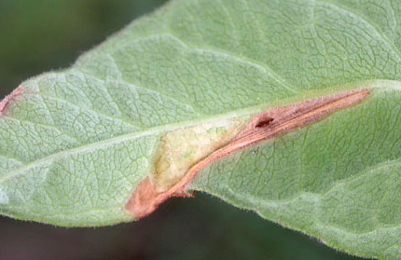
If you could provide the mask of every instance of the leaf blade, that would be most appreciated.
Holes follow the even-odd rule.
[[[254,210],[263,217],[319,238],[332,247],[366,257],[375,257],[381,259],[397,259],[397,237],[399,227],[398,208],[394,204],[399,198],[398,188],[399,184],[399,141],[394,144],[394,139],[400,139],[398,125],[393,129],[382,124],[383,118],[388,117],[398,118],[399,110],[388,104],[399,100],[399,82],[392,82],[387,90],[373,90],[367,99],[363,103],[336,113],[315,124],[257,146],[232,156],[228,156],[215,164],[203,169],[196,177],[191,188],[210,193],[239,207]],[[376,138],[372,133],[380,133]],[[358,135],[349,134],[357,131]],[[369,149],[368,145],[376,149]],[[389,105],[393,110],[388,110]]]
[[[246,118],[264,109],[346,89],[358,88],[367,85],[375,88],[370,110],[383,117],[380,130],[363,139],[355,139],[367,146],[360,149],[362,154],[382,151],[377,158],[364,158],[369,163],[382,163],[386,160],[396,160],[398,143],[397,128],[400,119],[393,112],[397,110],[398,82],[401,74],[399,28],[397,24],[401,6],[399,2],[369,3],[362,1],[261,1],[257,0],[177,1],[149,16],[136,21],[98,47],[82,56],[69,70],[45,74],[24,83],[20,94],[12,96],[2,107],[0,122],[0,177],[6,185],[0,185],[0,211],[6,215],[64,225],[101,225],[131,220],[122,207],[135,187],[151,170],[154,152],[160,137],[170,131],[231,118]],[[366,248],[350,240],[337,242],[335,235],[324,229],[313,229],[295,217],[290,218],[277,208],[276,214],[261,212],[266,217],[275,221],[282,221],[296,229],[324,238],[330,245],[369,257],[397,258],[398,244],[385,250],[378,247]],[[292,189],[282,190],[291,181],[314,192],[322,192],[330,182],[317,173],[338,164],[344,168],[342,160],[315,154],[328,145],[323,143],[310,151],[310,162],[315,156],[328,164],[307,168],[316,175],[292,177],[264,190],[267,198],[291,194]],[[192,187],[199,190],[206,190],[245,208],[255,208],[250,199],[245,205],[233,200],[217,187],[210,188],[204,178],[217,178],[206,169],[198,175]],[[296,142],[308,142],[308,133],[331,123],[327,119],[273,141],[282,151],[293,152],[282,140],[298,135]],[[346,163],[358,167],[349,159],[362,160],[356,154],[348,156],[341,148],[350,146],[355,150],[361,144],[338,139],[338,143],[331,146],[342,152]],[[350,116],[332,127],[349,135],[358,129],[365,135],[363,125],[352,129],[347,126],[358,121]],[[256,166],[268,160],[273,148],[261,150],[264,144],[255,148],[249,148],[238,154],[257,152],[260,156]],[[263,170],[248,165],[249,176],[259,173],[255,180],[263,181]],[[349,173],[331,171],[328,178],[337,181]],[[26,180],[18,180],[19,176],[12,173],[25,170],[33,171]],[[82,155],[87,156],[64,164],[56,164],[74,155]],[[274,168],[277,175],[285,169],[291,173],[288,163],[282,162],[281,168]],[[84,209],[96,213],[72,217],[73,213]],[[105,190],[113,194],[110,205],[102,195]],[[385,133],[381,144],[373,145],[378,133]],[[380,88],[395,92],[391,95],[380,97]],[[312,207],[306,203],[303,210],[299,201],[300,211],[308,211]],[[341,112],[329,118],[342,118],[345,112]],[[30,167],[36,164],[46,166],[42,170]],[[52,204],[61,214],[51,214]],[[69,180],[59,183],[65,176],[73,176]],[[327,223],[333,220],[322,215]],[[395,236],[391,236],[394,243],[399,243]],[[236,168],[227,170],[236,174]],[[381,110],[375,110],[380,102]],[[354,110],[361,115],[365,111]],[[11,203],[16,208],[7,208]],[[54,198],[48,194],[59,194]]]

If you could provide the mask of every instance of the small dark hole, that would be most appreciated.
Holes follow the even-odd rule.
[[[254,126],[257,128],[262,128],[267,126],[271,124],[271,123],[274,119],[270,117],[265,117],[267,118],[263,118]]]

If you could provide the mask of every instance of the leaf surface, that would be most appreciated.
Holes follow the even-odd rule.
[[[339,0],[335,1],[195,0],[176,0],[151,15],[137,20],[96,48],[86,53],[69,69],[44,74],[26,81],[0,104],[0,213],[9,216],[66,226],[106,225],[135,219],[124,207],[140,182],[149,175],[162,191],[168,189],[183,177],[193,164],[230,142],[251,117],[261,111],[352,89],[371,89],[368,97],[359,103],[329,114],[315,122],[224,156],[201,169],[187,189],[205,191],[240,207],[255,210],[263,217],[317,237],[330,246],[362,256],[384,259],[398,259],[401,252],[401,213],[398,206],[401,201],[400,160],[401,133],[400,102],[401,54],[400,1],[363,1]]]

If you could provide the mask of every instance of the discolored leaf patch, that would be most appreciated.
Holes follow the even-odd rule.
[[[203,136],[211,130],[223,126],[204,126],[186,129],[181,129],[171,133],[167,133],[161,140],[161,145],[156,153],[155,168],[151,176],[146,178],[139,183],[129,201],[125,206],[126,210],[139,219],[153,212],[160,203],[173,196],[191,196],[186,193],[186,188],[189,183],[201,169],[216,160],[249,146],[280,135],[309,123],[319,120],[330,113],[357,103],[363,100],[369,93],[370,89],[359,89],[345,91],[281,107],[269,109],[253,116],[236,135],[236,131],[241,124],[233,124],[234,128],[223,124],[224,130],[219,136],[209,135]],[[187,143],[191,143],[190,148],[195,153],[190,160],[179,154],[175,154],[174,150],[179,153],[187,152]],[[166,144],[165,139],[169,139],[170,143]],[[198,159],[205,158],[194,164]],[[213,139],[218,138],[220,142]]]

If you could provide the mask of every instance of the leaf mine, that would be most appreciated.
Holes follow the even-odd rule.
[[[284,106],[268,109],[252,116],[246,124],[242,124],[240,120],[220,123],[215,125],[205,125],[169,132],[162,137],[154,161],[155,166],[151,174],[139,183],[125,207],[127,211],[138,219],[152,213],[160,203],[173,196],[192,196],[185,191],[187,186],[202,168],[216,160],[249,146],[281,135],[285,133],[316,121],[337,110],[348,107],[361,101],[369,94],[370,89],[349,90]]]
[[[154,162],[155,166],[151,175],[151,179],[155,186],[158,192],[166,191],[179,181],[189,169],[189,167],[214,151],[228,143],[237,133],[239,129],[245,122],[238,120],[224,120],[223,122],[203,124],[199,126],[190,127],[168,132],[160,139],[159,146],[154,157]]]

